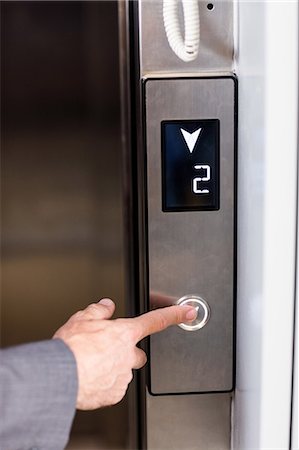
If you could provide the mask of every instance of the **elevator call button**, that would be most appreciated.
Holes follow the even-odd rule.
[[[219,120],[217,119],[201,120],[164,121],[161,123],[162,143],[162,210],[166,212],[185,211],[190,211],[219,210]]]
[[[207,323],[210,317],[210,308],[207,302],[202,298],[198,296],[194,295],[187,295],[180,298],[177,302],[178,305],[183,305],[192,306],[196,309],[197,313],[197,317],[193,322],[189,323],[181,323],[177,326],[187,331],[195,331],[200,329],[204,327]]]

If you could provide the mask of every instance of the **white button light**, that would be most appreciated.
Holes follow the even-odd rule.
[[[180,298],[177,302],[178,305],[185,305],[194,307],[197,311],[197,315],[196,319],[191,322],[186,323],[182,323],[177,326],[187,331],[195,331],[200,329],[204,327],[208,321],[210,317],[210,308],[208,304],[205,300],[198,296],[192,295],[187,295]]]

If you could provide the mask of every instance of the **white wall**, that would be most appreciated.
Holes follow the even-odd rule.
[[[297,101],[298,73],[297,66],[298,44],[298,2],[249,2],[239,1],[239,48],[236,57],[236,68],[239,79],[239,123],[238,240],[237,385],[234,408],[234,446],[235,450],[252,449],[289,449],[290,439],[291,386],[293,327],[295,284],[296,204],[297,150]]]

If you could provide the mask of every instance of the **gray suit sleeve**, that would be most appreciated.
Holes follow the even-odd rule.
[[[77,392],[77,371],[76,362],[72,352],[62,340],[57,339],[3,349],[0,353],[0,450],[25,450],[29,449],[48,450],[60,450],[66,446],[75,411]]]

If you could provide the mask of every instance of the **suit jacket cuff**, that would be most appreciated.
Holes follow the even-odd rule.
[[[0,436],[1,448],[20,449],[59,450],[65,447],[69,438],[69,434],[75,412],[78,386],[76,361],[73,354],[67,345],[60,339],[52,339],[52,340],[23,345],[2,350],[0,356],[1,415],[0,426]]]

